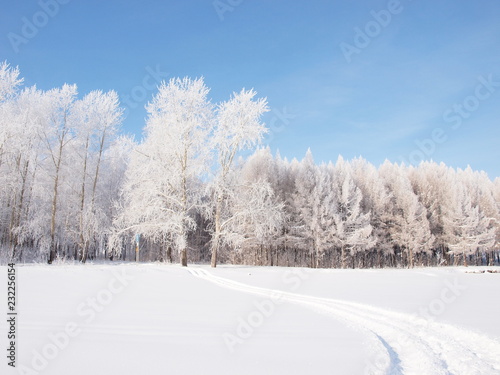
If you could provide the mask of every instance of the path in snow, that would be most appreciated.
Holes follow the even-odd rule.
[[[195,268],[188,271],[195,276],[223,287],[275,300],[279,297],[281,301],[302,305],[321,313],[342,321],[356,329],[367,332],[375,342],[375,357],[366,370],[365,374],[411,375],[415,374],[452,375],[489,375],[500,374],[500,343],[486,336],[460,329],[451,325],[433,322],[407,314],[395,312],[363,304],[325,298],[314,297],[270,289],[255,287],[213,275],[204,269]]]

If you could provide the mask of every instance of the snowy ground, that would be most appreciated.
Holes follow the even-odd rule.
[[[225,266],[214,269],[204,266],[181,267],[156,264],[100,264],[96,265],[35,265],[17,266],[18,302],[17,315],[16,370],[7,366],[8,359],[3,354],[0,366],[2,374],[233,374],[500,374],[500,273],[467,273],[487,267],[399,270],[326,270]],[[7,267],[0,267],[0,303],[7,307]],[[0,323],[2,347],[7,347],[7,321],[5,313]]]

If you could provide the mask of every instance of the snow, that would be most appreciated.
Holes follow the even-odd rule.
[[[186,374],[500,374],[500,327],[498,323],[500,274],[467,272],[488,268],[471,267],[364,270],[337,270],[271,267],[221,266],[215,269],[197,265],[183,268],[176,265],[150,264],[101,263],[88,265],[17,265],[18,309],[17,369],[8,368],[4,355],[1,374],[151,374],[155,373]],[[7,328],[6,319],[0,319],[0,332],[5,346]],[[7,301],[6,286],[1,286],[0,301]],[[0,280],[7,280],[6,267],[1,267]],[[36,352],[51,358],[44,360]]]

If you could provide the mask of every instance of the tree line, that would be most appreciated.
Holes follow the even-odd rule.
[[[242,264],[321,267],[411,267],[419,265],[492,264],[500,263],[500,179],[491,180],[484,172],[456,169],[432,162],[423,162],[417,167],[385,162],[378,168],[361,158],[316,164],[310,149],[302,160],[289,160],[258,146],[267,130],[261,116],[268,111],[267,101],[252,90],[242,90],[221,103],[212,103],[203,79],[172,79],[159,85],[158,90],[146,107],[148,114],[141,141],[120,133],[123,112],[116,92],[94,91],[80,97],[75,84],[44,91],[31,87],[23,88],[19,70],[3,62],[0,68],[0,260],[47,261],[74,259],[85,262],[89,259],[134,260],[137,234],[140,238],[137,248],[142,261],[209,262],[214,268],[218,262]],[[245,158],[240,156],[245,149],[253,153]]]

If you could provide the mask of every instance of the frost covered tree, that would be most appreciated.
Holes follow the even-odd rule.
[[[258,150],[245,161],[243,166],[233,173],[234,182],[231,189],[227,190],[228,195],[226,200],[228,212],[224,212],[225,221],[221,224],[221,238],[226,244],[231,245],[245,254],[255,250],[254,264],[263,264],[263,256],[265,252],[265,264],[274,265],[275,255],[277,264],[278,253],[276,249],[279,238],[278,234],[283,224],[284,219],[283,204],[273,189],[275,185],[274,164],[269,148]]]
[[[274,240],[283,220],[282,213],[282,205],[276,201],[274,193],[270,185],[261,181],[251,182],[248,181],[236,188],[237,198],[231,201],[231,214],[227,221],[222,222],[221,238],[224,244],[232,246],[236,249],[248,254],[253,250],[260,256],[256,258],[256,264],[262,264],[262,255],[265,250],[266,260],[270,261],[270,265],[273,265],[272,249]]]
[[[386,161],[380,168],[381,175],[384,180],[387,187],[392,192],[391,207],[391,217],[388,230],[393,244],[404,250],[407,255],[407,263],[410,268],[414,266],[415,254],[426,252],[431,250],[434,239],[430,231],[429,223],[427,219],[425,207],[419,201],[417,196],[413,190],[405,167]]]
[[[370,212],[370,224],[372,227],[372,235],[376,241],[373,247],[376,258],[375,264],[379,267],[383,267],[384,259],[393,255],[393,247],[387,234],[387,225],[389,221],[389,212],[390,193],[386,188],[382,180],[376,167],[362,158],[357,158],[350,162],[352,177],[356,186],[360,189],[362,198],[361,203],[362,211],[366,213]]]
[[[310,227],[313,220],[313,207],[311,203],[312,194],[316,186],[317,178],[317,167],[314,162],[312,153],[309,148],[305,156],[301,161],[296,163],[296,168],[293,172],[294,180],[293,200],[292,215],[297,218],[296,231],[301,241],[296,245],[305,250],[310,257],[314,247],[313,238],[314,236]],[[309,265],[312,267],[317,263],[309,261]]]
[[[4,103],[8,100],[15,96],[18,90],[20,85],[23,83],[24,79],[20,77],[20,72],[18,67],[13,68],[5,61],[0,64],[0,103]]]
[[[126,172],[137,144],[132,136],[127,136],[121,135],[114,139],[104,153],[102,163],[102,175],[98,189],[101,193],[97,195],[96,205],[100,211],[103,222],[102,225],[102,235],[108,240],[104,247],[106,256],[113,260],[115,257],[125,259],[126,252],[119,244],[113,245],[113,239],[119,241],[121,238],[112,238],[116,231],[114,220],[118,220],[122,213],[120,209],[124,207],[124,201],[125,195],[122,190],[125,185],[126,177]]]
[[[352,174],[352,170],[349,164],[339,157],[334,169],[334,185],[332,189],[335,193],[335,208],[333,216],[335,231],[335,241],[341,250],[341,267],[346,269],[347,263],[347,250],[353,257],[357,252],[372,248],[375,245],[376,241],[372,234],[372,227],[370,223],[370,212],[364,212],[362,206],[362,192],[355,184]]]
[[[495,198],[494,190],[495,190],[493,182],[489,178],[487,174],[483,171],[474,171],[469,167],[463,171],[458,170],[458,177],[463,179],[466,183],[467,189],[470,192],[473,205],[477,205],[485,217],[487,222],[486,231],[494,233],[495,238],[500,235],[500,206],[498,202]],[[479,246],[476,255],[476,263],[479,263],[479,258],[484,255],[488,260],[489,257],[488,263],[491,263],[491,259],[495,256],[489,252],[499,245],[497,244],[495,239],[494,243],[488,246]]]
[[[37,187],[35,183],[36,172],[39,168],[40,154],[40,142],[38,135],[40,128],[40,115],[42,110],[42,93],[34,88],[28,88],[23,90],[11,104],[9,120],[9,132],[8,157],[4,158],[2,186],[9,187],[4,196],[10,196],[7,207],[10,207],[9,220],[9,242],[11,258],[15,259],[22,255],[22,245],[28,238],[30,213],[32,203],[33,189]]]
[[[203,192],[199,185],[199,181],[207,171],[210,154],[208,141],[213,121],[212,106],[206,97],[209,91],[202,79],[183,78],[161,83],[157,93],[146,107],[149,115],[145,129],[145,137],[142,143],[135,148],[128,169],[124,188],[125,202],[121,216],[116,221],[120,233],[137,233],[154,242],[171,243],[178,251],[182,265],[187,266],[188,233],[196,228],[194,214],[200,207]]]
[[[294,196],[295,188],[295,163],[299,163],[295,160],[293,166],[286,158],[282,158],[279,152],[277,152],[271,169],[272,175],[271,184],[275,193],[277,200],[283,204],[283,219],[281,229],[276,235],[276,241],[287,266],[297,264],[298,250],[298,245],[301,241],[300,237],[296,235],[297,230],[300,225],[298,222],[298,218],[295,214]]]
[[[456,183],[453,195],[453,205],[451,206],[446,218],[447,224],[446,228],[447,232],[448,246],[454,255],[462,254],[464,265],[467,265],[467,257],[475,253],[479,250],[486,249],[493,247],[495,243],[495,228],[490,225],[491,218],[487,217],[478,204],[474,204],[472,200],[471,193],[466,187],[464,183]],[[456,257],[455,262],[457,261],[458,257]]]
[[[41,102],[41,92],[33,88],[27,88],[20,90],[21,79],[17,68],[12,68],[6,63],[1,63],[0,68],[0,206],[0,223],[6,223],[0,226],[0,242],[2,238],[8,245],[10,259],[16,259],[22,255],[22,244],[27,237],[26,232],[30,199],[34,184],[34,172],[37,168],[38,158],[38,130]]]
[[[327,249],[331,248],[334,243],[339,240],[337,229],[335,225],[337,203],[335,195],[332,188],[333,184],[332,175],[330,174],[326,165],[323,164],[318,167],[314,184],[310,198],[311,205],[310,210],[302,210],[302,212],[311,214],[309,223],[305,223],[310,232],[313,245],[312,247],[314,256],[313,267],[319,268],[322,263],[324,254]],[[300,190],[300,183],[296,185]]]
[[[163,83],[147,108],[149,113],[142,143],[118,134],[121,113],[116,92],[94,91],[80,98],[74,84],[45,91],[32,87],[23,88],[19,70],[0,62],[0,261],[11,259],[23,261],[49,259],[129,259],[134,250],[131,240],[135,234],[142,234],[145,260],[171,258],[172,250],[177,250],[182,264],[187,264],[187,250],[193,260],[218,262],[218,253],[222,261],[275,265],[345,266],[349,263],[356,267],[388,266],[440,265],[460,261],[492,265],[500,262],[500,179],[492,180],[483,172],[451,168],[441,163],[425,162],[416,167],[407,167],[387,162],[378,168],[363,159],[316,165],[309,150],[301,162],[272,155],[268,148],[257,150],[247,158],[242,157],[240,151],[255,148],[266,130],[261,118],[267,107],[266,99],[257,99],[254,90],[243,90],[217,106],[211,104],[203,80],[176,79]]]
[[[215,129],[212,140],[212,146],[216,151],[216,161],[215,174],[212,186],[214,206],[213,220],[214,224],[211,248],[211,266],[216,268],[217,260],[217,255],[221,242],[226,241],[223,237],[228,235],[227,230],[222,227],[232,219],[227,216],[231,211],[223,207],[228,205],[227,199],[234,193],[234,185],[229,178],[236,156],[239,151],[252,148],[261,141],[263,136],[268,131],[261,121],[262,115],[268,111],[267,100],[263,98],[255,99],[256,94],[254,90],[244,90],[233,94],[229,100],[221,103],[217,108]]]
[[[500,216],[500,178],[498,177],[492,182],[491,188],[493,192],[493,196],[498,208],[498,216]],[[492,250],[497,249],[496,255],[498,258],[499,263],[500,261],[500,253],[498,250],[500,247],[500,218],[495,219],[496,235],[495,243]],[[491,251],[490,257],[488,264],[493,265],[495,261],[495,252]]]
[[[99,91],[93,91],[75,104],[73,115],[76,130],[74,151],[77,156],[77,164],[81,164],[81,180],[77,189],[79,196],[78,208],[79,212],[78,235],[79,260],[85,263],[87,259],[90,243],[95,240],[95,236],[105,232],[104,228],[100,224],[102,220],[101,211],[96,205],[96,201],[98,190],[98,185],[101,175],[101,169],[104,153],[109,143],[117,133],[121,119],[122,111],[119,106],[118,94],[113,91],[106,93]]]
[[[456,202],[453,201],[454,189],[456,185],[456,172],[442,163],[439,165],[433,162],[423,162],[418,167],[409,169],[409,176],[414,191],[426,209],[431,232],[435,239],[433,246],[436,254],[436,260],[437,264],[448,264],[447,253],[448,244],[446,236],[448,219],[447,215],[453,211],[453,207]]]
[[[296,173],[294,199],[295,213],[299,219],[299,234],[303,241],[302,247],[309,249],[310,260],[310,267],[319,267],[325,251],[332,246],[334,238],[334,217],[335,199],[332,187],[333,185],[331,175],[324,164],[320,167],[316,166],[313,159],[312,153],[309,149],[300,164]]]
[[[19,87],[24,80],[18,76],[20,73],[18,68],[13,68],[5,61],[0,64],[0,170],[1,172],[0,177],[2,184],[0,189],[6,189],[6,180],[9,176],[9,172],[7,167],[8,159],[12,154],[9,149],[16,147],[18,140],[16,136],[20,134],[20,124],[17,124],[22,121],[23,110],[17,105],[17,97],[19,93]],[[2,190],[1,199],[9,192],[7,190]]]
[[[53,89],[47,92],[48,118],[48,127],[42,130],[42,139],[49,162],[46,167],[52,183],[51,202],[50,227],[49,255],[48,262],[52,263],[56,258],[59,245],[57,235],[58,229],[62,229],[61,224],[58,220],[59,206],[60,202],[61,186],[63,182],[64,174],[63,168],[69,166],[64,164],[68,145],[74,135],[71,122],[71,112],[77,98],[77,86],[64,84],[61,88]]]

